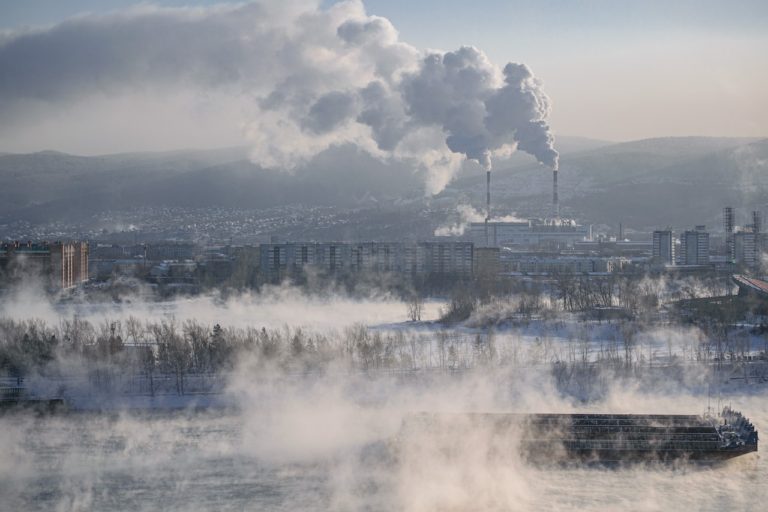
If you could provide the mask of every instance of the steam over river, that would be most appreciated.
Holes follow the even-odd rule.
[[[0,414],[0,511],[177,510],[393,511],[620,510],[763,510],[768,502],[768,463],[756,453],[717,466],[643,466],[621,469],[593,467],[531,467],[515,457],[515,439],[494,444],[482,432],[470,431],[436,442],[432,435],[404,436],[400,427],[407,414],[419,411],[470,411],[655,413],[698,414],[707,407],[707,377],[676,380],[657,372],[642,373],[643,379],[594,376],[602,391],[589,400],[563,393],[554,383],[551,364],[486,366],[460,372],[423,370],[413,372],[384,369],[370,374],[342,365],[329,364],[322,372],[304,375],[283,371],[279,364],[262,366],[253,354],[241,354],[216,400],[235,406],[228,410],[127,412],[109,396],[99,406],[111,405],[114,413],[76,412],[46,416]],[[41,301],[12,300],[0,309],[8,319],[41,318],[53,325],[76,314],[97,324],[134,315],[147,322],[174,316],[180,321],[193,317],[206,324],[276,328],[309,326],[337,339],[351,323],[396,330],[405,319],[405,305],[396,300],[311,299],[284,289],[268,295],[239,297],[229,300],[196,299],[159,305],[150,303],[116,307],[55,308]],[[722,393],[753,422],[763,437],[768,430],[768,399],[764,382],[752,380],[745,386],[729,384]],[[439,304],[427,303],[424,318],[435,319]],[[525,353],[538,334],[521,338]],[[510,336],[499,332],[498,351]],[[195,395],[171,395],[183,403]],[[688,372],[701,372],[700,367],[688,365]]]
[[[259,419],[245,415],[206,412],[139,415],[75,414],[42,418],[7,416],[0,419],[0,510],[287,510],[629,510],[761,510],[768,497],[768,471],[766,463],[754,454],[717,467],[705,467],[608,469],[604,468],[531,468],[512,459],[490,460],[476,450],[477,438],[466,441],[474,447],[460,450],[449,459],[423,447],[392,458],[383,443],[331,440],[321,423],[315,433],[309,416],[302,425],[287,425],[289,439],[292,427],[306,429],[305,445],[294,451],[282,438],[260,439],[261,434],[280,434],[258,426]],[[757,426],[766,425],[766,409],[762,408]]]

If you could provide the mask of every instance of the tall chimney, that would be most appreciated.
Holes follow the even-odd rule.
[[[487,198],[486,221],[490,221],[491,217],[491,193],[490,189],[491,177],[491,170],[486,171],[487,193]]]
[[[555,168],[553,171],[553,215],[556,219],[560,217],[559,201],[558,194],[558,172]]]
[[[491,219],[491,194],[490,189],[491,175],[491,171],[487,169],[486,174],[486,183],[487,187],[486,202],[486,209],[485,228],[486,246],[490,246],[489,233],[489,223]]]

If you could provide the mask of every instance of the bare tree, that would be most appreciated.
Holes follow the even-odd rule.
[[[421,297],[416,291],[411,295],[407,304],[408,314],[408,318],[413,322],[420,321],[421,319],[423,308],[423,302]]]
[[[625,366],[627,369],[631,368],[632,364],[633,355],[635,348],[636,341],[637,327],[634,322],[623,322],[620,329],[624,350],[624,354]]]
[[[158,324],[152,324],[152,331],[158,345],[161,362],[166,368],[174,373],[176,381],[176,390],[178,394],[183,395],[185,391],[185,375],[189,368],[191,360],[191,348],[186,338],[179,334],[175,321],[171,320],[163,320]]]

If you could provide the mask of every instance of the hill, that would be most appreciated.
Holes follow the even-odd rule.
[[[206,151],[179,151],[160,153],[134,153],[84,157],[49,151],[27,154],[0,154],[0,224],[24,221],[35,223],[58,221],[84,222],[101,212],[142,208],[221,208],[257,210],[290,205],[305,207],[320,206],[369,211],[363,218],[375,225],[378,216],[388,219],[388,231],[409,230],[408,215],[396,216],[404,225],[392,226],[392,212],[451,211],[459,204],[484,205],[485,178],[476,166],[469,165],[438,197],[424,198],[422,178],[402,164],[383,163],[350,146],[328,150],[305,166],[290,173],[262,169],[248,160],[246,147]],[[722,208],[728,204],[743,210],[764,208],[768,190],[768,139],[692,137],[651,139],[621,143],[564,137],[561,141],[560,194],[563,214],[597,225],[613,225],[623,222],[626,227],[645,230],[668,225],[680,229],[700,223],[719,228]],[[516,154],[493,171],[493,210],[501,215],[514,212],[522,216],[547,216],[551,207],[551,173],[524,154]]]

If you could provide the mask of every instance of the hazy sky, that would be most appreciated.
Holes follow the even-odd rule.
[[[619,140],[671,135],[768,136],[768,3],[764,0],[699,1],[538,0],[522,1],[502,0],[366,0],[367,13],[388,18],[399,32],[399,40],[418,49],[454,50],[463,45],[477,46],[499,67],[509,61],[526,63],[540,80],[552,106],[549,122],[555,135],[560,134]],[[126,81],[122,87],[106,86],[102,75],[78,93],[57,91],[58,74],[66,74],[65,66],[78,65],[77,57],[50,56],[44,49],[47,29],[73,16],[102,15],[136,6],[136,2],[121,0],[0,0],[0,117],[0,151],[28,151],[48,148],[85,153],[243,144],[244,121],[252,114],[241,90],[216,88],[198,87],[177,86],[176,92]],[[3,46],[31,29],[39,39],[24,50],[46,86],[25,84],[27,98],[11,91],[12,108],[1,107],[14,85],[2,86],[19,69],[19,63],[3,57]],[[207,8],[221,1],[166,0],[143,4],[167,7],[200,6]],[[90,53],[86,43],[76,48],[84,60]],[[274,4],[295,4],[304,0],[285,0]],[[335,2],[324,1],[324,9]]]

